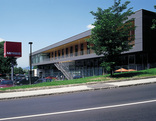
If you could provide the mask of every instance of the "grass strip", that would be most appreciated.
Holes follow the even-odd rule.
[[[56,86],[67,85],[74,84],[78,84],[90,82],[109,81],[108,82],[111,80],[115,80],[113,81],[119,80],[123,80],[133,78],[138,78],[147,77],[156,76],[156,68],[152,68],[152,69],[143,70],[139,71],[127,72],[119,73],[115,73],[111,78],[110,74],[103,75],[97,76],[87,77],[78,79],[66,80],[56,81],[50,82],[46,82],[37,84],[29,85],[16,86],[7,88],[1,88],[0,90],[3,91],[7,90],[22,89],[32,88],[41,87]]]

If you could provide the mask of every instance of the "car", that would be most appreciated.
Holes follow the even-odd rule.
[[[47,82],[47,79],[41,78],[34,82],[34,84],[36,84],[46,82]]]
[[[26,78],[16,81],[15,80],[15,85],[23,85],[30,84],[29,77],[26,77]],[[31,80],[31,84],[35,84],[33,83],[38,79],[40,78],[38,77],[32,77]]]
[[[41,78],[34,82],[34,84],[36,84],[46,82],[51,82],[55,80],[53,79]]]
[[[16,76],[15,75],[14,80],[15,85],[17,81],[24,79],[26,79],[26,77],[24,76]]]
[[[72,78],[74,79],[78,79],[83,77],[80,75],[76,75]]]
[[[49,77],[45,77],[45,79],[55,79],[56,80],[58,78],[51,76],[47,76]]]
[[[17,80],[25,79],[27,77],[23,76],[14,76],[14,80],[16,81]]]
[[[0,83],[3,79],[4,80],[1,76],[0,79]]]
[[[0,88],[12,87],[13,85],[13,81],[11,80],[1,80],[0,84]]]

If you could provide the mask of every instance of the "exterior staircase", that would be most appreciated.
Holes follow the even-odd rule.
[[[71,74],[70,74],[69,70],[64,64],[60,63],[56,63],[54,64],[57,68],[57,69],[61,71],[68,80],[74,79],[73,78]]]

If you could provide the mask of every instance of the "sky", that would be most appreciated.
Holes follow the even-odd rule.
[[[63,40],[85,31],[91,29],[91,24],[93,24],[95,20],[94,21],[94,16],[89,12],[92,11],[96,12],[98,7],[105,9],[112,6],[115,0],[0,0],[0,41],[4,40],[5,41],[22,42],[22,57],[18,58],[17,61],[18,66],[23,68],[29,66],[29,57],[30,47],[29,42],[33,42],[32,49],[33,52],[55,43]],[[128,6],[128,8],[133,7],[133,12],[138,10],[143,9],[156,12],[156,9],[154,9],[154,5],[156,5],[156,0],[128,0],[132,2]],[[127,0],[121,0],[122,4]]]

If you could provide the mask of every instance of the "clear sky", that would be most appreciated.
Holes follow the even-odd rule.
[[[99,8],[106,9],[114,4],[114,0],[0,0],[0,42],[2,39],[6,41],[22,42],[22,58],[17,59],[18,67],[25,67],[29,66],[29,41],[33,42],[33,52],[40,49],[60,41],[80,33],[85,31],[90,28],[86,27],[94,22],[94,17],[90,13],[90,11],[96,12],[98,6]],[[156,12],[153,5],[156,5],[156,0],[130,0],[131,2],[128,7],[133,7],[133,11],[138,11],[136,10],[144,9]],[[126,1],[127,0],[122,0],[122,3]]]

